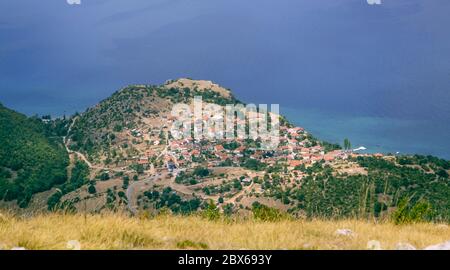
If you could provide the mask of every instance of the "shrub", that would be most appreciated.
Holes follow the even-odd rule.
[[[230,216],[233,214],[233,208],[234,208],[233,204],[229,203],[227,204],[223,207],[224,215],[229,217]]]
[[[213,201],[211,200],[208,204],[206,208],[203,212],[203,216],[209,220],[213,221],[218,219],[220,218],[220,214],[219,210]]]
[[[130,180],[128,176],[124,176],[123,179],[123,183],[122,187],[123,189],[127,189],[129,185],[129,180]]]
[[[95,194],[96,192],[96,190],[95,185],[91,184],[90,186],[89,184],[88,190],[89,194]]]
[[[47,202],[48,210],[53,211],[57,209],[60,203],[61,197],[64,195],[60,192],[62,191],[58,191],[49,197],[49,198]]]
[[[190,185],[194,185],[198,183],[196,179],[191,179],[189,182]]]
[[[274,221],[278,221],[282,219],[287,218],[287,215],[282,213],[277,209],[269,207],[258,202],[254,202],[252,205],[252,209],[253,217],[258,220],[271,222]]]
[[[209,175],[210,173],[210,171],[206,168],[200,167],[198,167],[194,169],[193,174],[194,175],[201,177],[205,177]]]
[[[430,219],[432,212],[432,207],[427,201],[421,200],[411,206],[410,199],[404,197],[399,203],[397,207],[396,211],[394,211],[391,217],[395,224],[408,224],[413,223],[424,222]]]
[[[251,170],[260,171],[264,170],[266,168],[266,164],[261,162],[261,161],[254,159],[247,158],[241,165],[241,166]]]
[[[446,178],[450,177],[449,176],[449,174],[443,169],[441,169],[437,171],[436,174],[441,177]]]
[[[102,173],[99,177],[101,181],[106,181],[110,179],[110,177],[108,173],[104,172],[105,173]]]
[[[185,240],[177,243],[177,248],[182,249],[192,248],[197,249],[208,249],[208,245],[204,243],[200,242],[194,242],[189,240]]]

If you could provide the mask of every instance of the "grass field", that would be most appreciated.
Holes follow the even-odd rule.
[[[116,213],[91,215],[73,214],[61,214],[55,213],[24,218],[15,217],[9,214],[0,214],[0,249],[10,249],[14,247],[22,247],[28,249],[67,249],[67,241],[76,240],[81,244],[81,249],[366,249],[368,240],[379,240],[383,249],[395,249],[398,242],[407,242],[418,248],[450,240],[450,230],[447,225],[437,224],[426,224],[396,225],[389,223],[376,224],[371,222],[354,220],[331,221],[319,220],[304,221],[300,220],[284,220],[273,222],[256,221],[251,219],[236,221],[226,220],[210,221],[199,216],[178,216],[164,215],[153,218],[138,218]],[[336,235],[336,229],[349,229],[355,232],[353,236]]]

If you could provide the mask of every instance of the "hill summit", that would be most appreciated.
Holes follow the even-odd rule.
[[[167,88],[188,88],[192,90],[197,89],[200,91],[213,91],[217,93],[218,93],[224,97],[228,98],[232,96],[232,94],[230,90],[222,87],[219,85],[211,81],[203,80],[195,80],[187,78],[179,78],[181,79],[167,81],[164,85]]]

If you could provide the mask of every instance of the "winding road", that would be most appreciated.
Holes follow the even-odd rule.
[[[126,192],[127,202],[127,206],[129,210],[132,214],[136,214],[138,209],[137,200],[138,199],[134,197],[138,192],[142,190],[142,188],[148,185],[148,184],[152,184],[158,179],[164,176],[162,175],[164,174],[157,174],[156,172],[153,164],[151,164],[151,173],[152,175],[148,178],[144,180],[134,182],[128,185]]]
[[[177,169],[171,174],[168,172],[157,173],[153,164],[151,164],[150,172],[150,176],[144,180],[132,182],[126,189],[127,207],[132,214],[136,215],[138,212],[137,195],[149,185],[159,184],[170,187],[176,191],[186,195],[190,195],[194,192],[191,187],[184,185],[175,183],[175,180],[177,173],[186,169]],[[93,165],[86,157],[83,153],[69,149],[70,139],[63,135],[63,140],[66,151],[70,154],[74,154],[86,163],[90,169],[101,170],[106,170],[118,172],[123,172],[125,170]],[[254,186],[252,184],[225,201],[225,203],[234,203],[237,198],[250,190]],[[215,201],[220,197],[218,196],[214,196],[199,194],[201,199],[205,200],[209,200],[211,199]],[[160,158],[164,155],[168,154],[168,144],[160,153],[156,158]],[[78,117],[73,118],[73,120],[69,127],[67,133],[69,135]],[[172,156],[175,163],[178,168],[178,163],[175,157]],[[93,170],[92,173],[96,173]]]

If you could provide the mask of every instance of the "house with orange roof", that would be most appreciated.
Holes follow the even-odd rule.
[[[143,165],[148,164],[148,157],[140,157],[138,160],[138,164]]]
[[[235,149],[234,152],[235,153],[241,153],[245,151],[246,147],[242,145],[241,146]]]
[[[294,168],[303,164],[304,164],[304,161],[302,160],[289,160],[288,165],[289,163],[289,167]]]
[[[323,158],[324,160],[330,162],[328,161],[332,161],[335,160],[336,156],[337,155],[329,154],[325,154]]]
[[[214,146],[214,150],[218,152],[221,152],[225,150],[223,146],[219,144]]]

